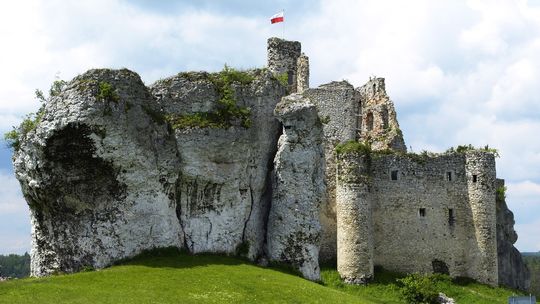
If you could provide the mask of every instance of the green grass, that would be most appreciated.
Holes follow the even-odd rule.
[[[380,270],[376,271],[374,282],[366,286],[354,286],[345,284],[339,279],[339,275],[334,267],[322,267],[321,274],[324,285],[344,292],[374,303],[396,303],[405,304],[400,291],[400,286],[396,280],[404,277],[405,275],[384,270]],[[436,275],[435,284],[437,290],[456,300],[457,303],[480,304],[507,303],[509,297],[513,295],[524,295],[521,292],[501,287],[496,288],[476,282],[473,280],[460,278],[452,279],[448,276]]]
[[[56,276],[46,278],[17,280],[0,283],[0,303],[172,303],[352,303],[371,303],[345,293],[303,279],[280,270],[259,267],[238,258],[210,255],[193,255],[175,253],[158,256],[143,256],[125,264],[98,271]]]
[[[399,274],[385,271],[377,271],[375,281],[367,286],[353,286],[342,283],[334,267],[322,267],[322,283],[316,283],[305,280],[293,274],[285,268],[262,268],[240,258],[212,255],[191,255],[168,249],[146,254],[103,270],[86,272],[68,275],[59,275],[40,279],[33,278],[16,280],[0,283],[0,303],[193,303],[404,303],[395,279],[403,276]],[[453,282],[450,278],[437,280],[437,288],[456,299],[458,303],[506,303],[506,298],[516,292],[507,289],[490,287],[470,281]]]

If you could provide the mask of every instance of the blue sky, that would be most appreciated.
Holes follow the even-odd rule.
[[[36,87],[46,91],[56,76],[68,80],[90,68],[108,67],[117,68],[125,67],[138,72],[147,84],[184,70],[220,70],[225,63],[240,68],[261,67],[266,63],[266,39],[284,34],[287,39],[302,41],[303,51],[310,57],[312,87],[334,80],[346,79],[358,87],[372,75],[385,77],[388,91],[396,106],[407,145],[417,152],[422,150],[443,151],[459,144],[489,145],[500,150],[497,168],[498,176],[506,179],[509,205],[516,215],[516,228],[520,237],[516,246],[522,251],[540,251],[540,78],[540,1],[515,0],[389,1],[371,0],[279,1],[171,1],[117,0],[49,1],[27,0],[4,3],[0,15],[0,132],[4,133],[20,122],[26,113],[36,111],[39,106],[33,95]],[[0,153],[0,253],[23,252],[30,248],[30,228],[28,211],[12,172],[9,149],[1,144]],[[271,26],[268,17],[284,8],[286,23]]]

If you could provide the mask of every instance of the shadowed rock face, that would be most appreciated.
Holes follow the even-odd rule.
[[[513,213],[507,207],[504,196],[498,195],[496,200],[497,208],[497,244],[498,262],[499,284],[513,288],[526,291],[530,289],[530,273],[528,268],[523,260],[520,252],[513,246],[518,238],[517,234],[514,229],[515,222]],[[497,179],[497,187],[504,187],[504,180]]]

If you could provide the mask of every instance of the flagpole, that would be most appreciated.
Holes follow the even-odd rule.
[[[285,22],[282,22],[282,39],[285,39],[284,34],[285,26]],[[284,9],[282,9],[282,12],[284,18]]]

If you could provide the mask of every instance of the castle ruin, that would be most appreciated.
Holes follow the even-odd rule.
[[[299,42],[270,38],[268,42],[268,64],[266,69],[246,71],[244,77],[228,73],[225,84],[220,75],[201,72],[181,73],[146,87],[136,73],[126,70],[91,70],[73,79],[61,93],[46,104],[38,127],[24,136],[14,154],[15,171],[31,211],[32,225],[32,275],[41,276],[57,271],[77,271],[85,266],[102,267],[150,248],[173,246],[195,253],[210,252],[241,255],[255,261],[269,260],[289,263],[310,280],[319,280],[321,261],[336,261],[340,276],[348,283],[365,283],[374,277],[374,265],[398,272],[446,273],[452,276],[466,276],[491,285],[500,284],[526,290],[529,286],[528,270],[513,245],[517,238],[513,226],[513,216],[496,190],[504,185],[504,181],[496,178],[494,153],[480,149],[423,155],[408,153],[393,104],[386,92],[384,78],[372,78],[358,89],[345,81],[328,83],[315,88],[309,88],[309,61]],[[114,88],[114,98],[103,96],[100,87],[104,82]]]

